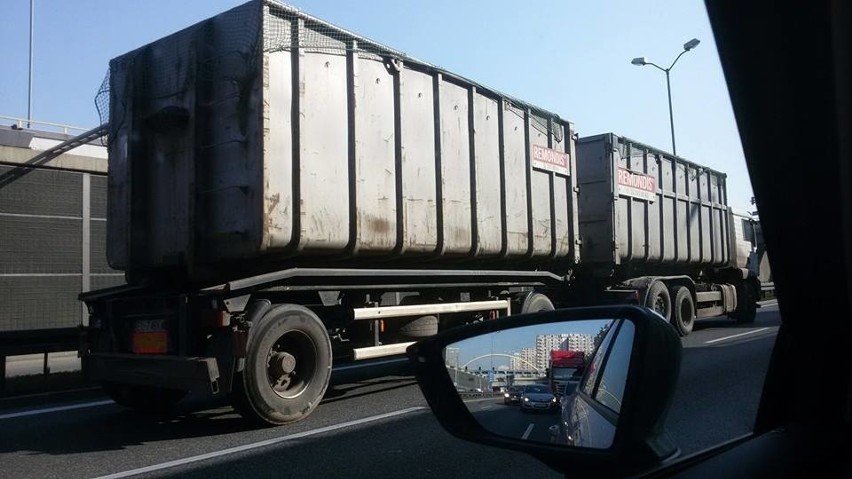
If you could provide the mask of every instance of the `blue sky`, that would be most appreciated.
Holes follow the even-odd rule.
[[[616,0],[591,2],[556,0],[470,0],[459,2],[448,0],[359,0],[292,0],[293,6],[414,56],[554,112],[574,122],[580,136],[612,131],[670,151],[671,147],[664,74],[652,67],[631,66],[630,59],[641,56],[667,67],[690,38],[698,37],[702,44],[682,57],[672,72],[672,91],[678,153],[685,158],[728,173],[729,201],[735,208],[747,209],[752,195],[735,121],[704,6],[702,0],[641,1]],[[240,0],[35,0],[35,46],[33,119],[89,127],[99,123],[93,100],[111,58],[244,2]],[[2,0],[0,10],[0,115],[26,117],[27,91],[29,0]]]

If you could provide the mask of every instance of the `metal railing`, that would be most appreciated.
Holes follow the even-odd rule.
[[[491,391],[481,391],[483,392],[475,391],[457,391],[458,395],[463,398],[484,397],[502,397],[504,393],[497,391],[499,392]]]
[[[765,282],[761,284],[760,300],[767,300],[776,298],[774,282]]]
[[[76,327],[54,329],[21,331],[8,331],[0,332],[0,398],[6,393],[6,377],[7,357],[34,354],[43,354],[42,374],[46,375],[50,373],[48,358],[49,353],[71,351],[79,348],[80,340],[80,329]]]
[[[0,115],[0,120],[12,122],[10,126],[17,129],[30,129],[34,126],[45,128],[43,131],[50,131],[62,133],[66,135],[79,134],[87,131],[90,128],[79,127],[65,124],[41,121],[31,120],[10,116]]]

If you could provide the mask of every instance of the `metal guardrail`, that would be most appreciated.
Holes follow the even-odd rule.
[[[774,283],[772,282],[761,283],[760,300],[768,300],[776,298]]]
[[[492,397],[497,397],[502,396],[503,392],[499,392],[485,391],[481,392],[473,391],[457,391],[460,397],[464,398],[494,396]]]
[[[5,391],[6,371],[6,360],[8,356],[15,356],[33,354],[44,354],[43,369],[44,374],[49,374],[48,354],[53,352],[73,351],[79,349],[80,339],[80,328],[69,328],[19,331],[10,331],[0,332],[0,395]]]
[[[78,349],[80,338],[80,330],[77,326],[68,328],[16,331],[6,331],[0,332],[0,357],[19,355],[35,354],[45,352],[73,351]]]

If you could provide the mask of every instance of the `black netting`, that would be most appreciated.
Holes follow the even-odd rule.
[[[346,55],[350,51],[357,50],[359,58],[369,58],[398,65],[399,60],[420,64],[450,77],[468,82],[481,90],[493,90],[355,34],[274,0],[255,0],[181,31],[113,60],[107,73],[95,97],[95,103],[102,125],[110,121],[110,109],[128,107],[122,103],[131,95],[139,93],[127,91],[123,85],[110,84],[120,77],[123,82],[134,82],[134,90],[143,89],[148,101],[180,99],[201,82],[216,83],[202,88],[232,91],[230,96],[241,97],[256,75],[264,52],[288,51],[299,49],[306,54],[313,53]],[[557,141],[562,141],[563,129],[550,120],[558,117],[526,103],[495,92],[499,95],[521,115],[525,111],[535,112],[531,117],[532,126],[542,132],[552,134]],[[118,130],[120,125],[110,125],[109,136]],[[113,89],[120,89],[114,96]],[[115,75],[121,69],[122,75]]]
[[[407,55],[357,35],[353,33],[300,12],[295,8],[280,4],[269,2],[264,12],[264,52],[287,51],[299,47],[306,53],[317,53],[345,55],[347,51],[358,51],[359,56],[380,60],[389,59],[408,59]],[[298,30],[298,35],[293,34]]]
[[[267,0],[267,8],[264,15],[263,40],[263,52],[284,51],[300,48],[307,53],[344,54],[351,50],[357,50],[360,58],[365,57],[383,61],[392,60],[400,60],[425,65],[447,76],[464,80],[486,91],[491,89],[427,63],[414,59],[403,53],[301,12],[296,8],[280,4],[272,0]],[[501,94],[505,99],[510,111],[523,117],[526,109],[535,112],[530,117],[532,127],[545,134],[551,134],[558,143],[563,140],[564,132],[560,125],[552,123],[548,118],[558,119],[558,116],[541,110],[527,103]],[[297,29],[299,34],[293,35]]]
[[[110,84],[109,85],[110,75],[110,71],[108,68],[105,76],[95,96],[95,106],[98,113],[101,125],[107,124],[109,120]],[[102,144],[106,145],[107,136],[103,136],[101,139]]]

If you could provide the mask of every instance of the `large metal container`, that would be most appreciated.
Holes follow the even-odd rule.
[[[109,162],[110,166],[108,255],[111,266],[132,272],[183,268],[200,280],[223,267],[258,271],[294,265],[376,265],[476,268],[491,267],[568,269],[578,258],[574,135],[571,122],[368,40],[276,2],[253,1],[115,59],[110,64]]]
[[[582,262],[600,274],[609,274],[616,269],[630,269],[630,275],[671,273],[682,274],[701,268],[736,266],[737,254],[730,210],[727,204],[726,175],[629,139],[611,133],[578,139],[577,179],[580,186],[579,201],[579,215]]]

